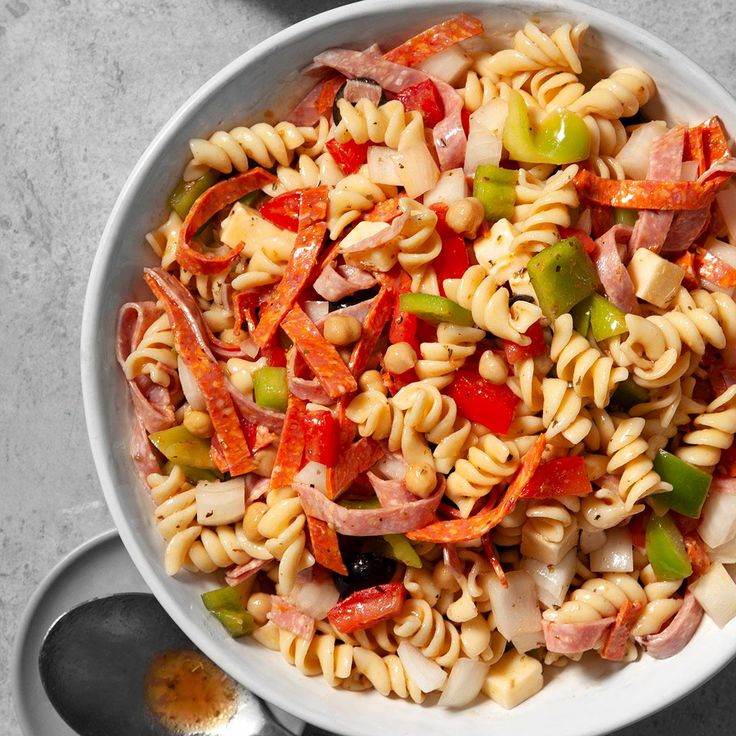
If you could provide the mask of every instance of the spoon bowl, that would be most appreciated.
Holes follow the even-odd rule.
[[[152,595],[143,593],[123,593],[82,603],[59,618],[48,631],[39,653],[39,672],[47,696],[61,717],[81,736],[160,736],[198,734],[253,736],[288,736],[288,732],[275,722],[262,701],[238,684],[208,660],[170,618]]]

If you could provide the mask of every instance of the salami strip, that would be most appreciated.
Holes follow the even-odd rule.
[[[444,492],[444,485],[440,484],[437,491],[429,497],[386,509],[348,509],[330,500],[319,491],[309,486],[295,484],[307,516],[313,516],[325,522],[338,533],[348,536],[377,536],[396,533],[405,533],[427,524],[434,518],[434,513]]]
[[[461,14],[429,28],[414,36],[385,54],[384,58],[390,61],[410,67],[415,66],[442,51],[462,41],[482,33],[484,29],[483,24],[478,18],[465,14]]]
[[[269,620],[280,629],[288,631],[305,640],[310,641],[314,634],[316,625],[314,618],[305,614],[293,605],[280,596],[276,595],[271,595],[271,609],[268,615]]]
[[[361,81],[353,79],[346,82],[343,94],[344,99],[353,104],[357,103],[360,99],[367,99],[375,106],[380,105],[381,96],[382,92],[380,87],[370,82]]]
[[[369,288],[377,282],[368,272],[360,271],[359,277],[355,280],[347,278],[337,271],[332,264],[328,264],[320,273],[313,283],[313,288],[318,295],[331,302],[336,302],[359,291]]]
[[[295,475],[300,469],[305,445],[305,441],[303,425],[306,408],[306,402],[290,394],[279,446],[270,480],[270,488],[276,490],[291,485]]]
[[[275,177],[262,168],[258,167],[220,182],[207,189],[193,204],[181,228],[176,255],[180,266],[193,274],[210,275],[222,272],[232,264],[239,254],[243,247],[242,243],[225,255],[206,254],[192,248],[192,242],[200,228],[222,209],[248,194],[276,181]]]
[[[678,653],[688,644],[701,622],[704,612],[693,594],[688,591],[685,595],[683,604],[671,622],[659,633],[636,638],[643,645],[649,655],[657,659],[663,659],[671,657]]]
[[[191,295],[176,279],[161,268],[146,269],[144,277],[152,291],[163,303],[173,330],[178,353],[193,375],[205,400],[223,456],[232,475],[241,475],[255,468],[237,412],[229,391],[222,368],[212,356],[200,327],[201,315]],[[187,297],[178,293],[177,283]]]
[[[340,249],[340,253],[351,253],[362,252],[372,250],[381,246],[397,237],[400,233],[409,215],[408,209],[407,211],[394,218],[390,224],[375,234],[367,237]]]
[[[330,398],[335,399],[357,390],[357,382],[333,345],[326,340],[317,327],[298,305],[294,305],[289,315],[282,323],[282,328],[290,338]]]
[[[362,473],[368,470],[385,455],[386,451],[380,444],[371,438],[361,438],[358,442],[349,446],[346,451],[342,453],[335,467],[327,469],[326,485],[327,497],[331,499],[335,499],[350,486],[355,479]]]
[[[438,543],[457,543],[479,539],[491,529],[500,523],[505,516],[512,512],[526,485],[540,464],[546,443],[545,435],[540,435],[523,459],[518,473],[507,489],[498,506],[493,507],[493,500],[479,513],[469,518],[437,522],[426,527],[409,533],[407,536],[414,541],[426,541]]]
[[[706,207],[698,210],[684,211],[676,213],[662,248],[662,253],[677,253],[687,250],[705,229],[710,221],[710,209]]]
[[[678,181],[681,176],[685,131],[684,126],[677,126],[652,143],[647,174],[647,180],[660,181]],[[673,211],[652,211],[648,210],[640,213],[632,232],[629,247],[631,253],[642,247],[659,253],[662,249],[675,214]]]
[[[623,661],[626,653],[627,644],[631,633],[632,628],[636,622],[643,607],[641,602],[633,603],[627,599],[619,610],[614,623],[608,634],[605,642],[600,654],[602,658],[611,661]]]
[[[268,560],[263,560],[253,559],[243,565],[237,566],[232,568],[227,571],[225,576],[226,582],[230,587],[235,587],[254,575],[262,569],[267,564]]]
[[[705,182],[614,180],[600,178],[585,169],[580,169],[573,181],[580,197],[599,205],[639,209],[670,210],[696,210],[708,206],[711,202],[720,183],[713,180]]]
[[[614,617],[607,617],[595,621],[574,623],[562,623],[550,622],[544,619],[542,622],[546,648],[551,652],[561,654],[576,654],[595,648],[605,634],[615,621]]]
[[[349,362],[348,366],[352,374],[357,377],[363,372],[383,330],[393,313],[395,297],[393,289],[384,285],[372,302],[371,307],[363,324],[361,337],[354,347]]]
[[[631,313],[636,311],[637,302],[633,283],[619,253],[618,244],[623,243],[625,249],[632,235],[632,229],[625,225],[615,225],[596,241],[596,249],[591,255],[601,282],[608,297],[613,303],[626,313]]]
[[[379,500],[382,506],[388,508],[394,506],[401,505],[416,500],[416,496],[409,492],[404,481],[397,479],[383,479],[371,472],[367,472],[367,477]]]
[[[144,480],[152,473],[156,473],[160,472],[160,466],[158,460],[151,444],[148,438],[148,434],[141,418],[137,416],[135,420],[130,447],[130,453],[139,474]]]
[[[313,516],[306,515],[307,523],[313,553],[317,563],[330,570],[339,574],[348,575],[348,571],[341,555],[337,533],[324,521]]]

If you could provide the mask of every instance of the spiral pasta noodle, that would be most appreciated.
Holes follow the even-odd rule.
[[[444,619],[442,615],[438,610],[431,608],[427,602],[420,599],[411,599],[406,602],[403,611],[394,622],[394,633],[399,639],[403,639],[414,645],[427,657],[443,667],[451,667],[460,656],[461,651],[460,640],[460,635],[456,627]]]
[[[627,67],[615,71],[609,77],[598,82],[587,92],[569,106],[570,110],[582,115],[596,115],[608,119],[613,119],[632,116],[651,99],[656,90],[654,82],[648,74],[639,68]]]
[[[562,559],[577,543],[578,527],[576,515],[580,508],[580,499],[573,497],[562,498],[532,503],[526,509],[526,520],[521,529],[521,542],[520,551],[524,556],[533,558],[550,565],[558,564]]]
[[[416,112],[405,113],[403,105],[397,100],[392,100],[378,106],[366,99],[362,99],[354,104],[344,99],[338,100],[337,105],[341,115],[341,119],[335,130],[335,139],[342,144],[352,139],[359,144],[370,142],[376,144],[382,144],[394,149],[398,149],[401,137],[410,121],[421,120],[421,115]]]
[[[327,219],[330,236],[333,240],[338,238],[345,228],[357,220],[363,211],[369,210],[376,204],[395,194],[395,188],[376,184],[370,180],[367,174],[367,167],[362,167],[358,173],[347,176],[340,180],[329,192],[328,219]]]
[[[441,323],[437,330],[437,341],[420,345],[421,357],[415,366],[415,370],[418,377],[439,388],[445,387],[453,380],[455,372],[461,368],[467,359],[475,352],[477,343],[485,337],[485,331],[481,329],[472,327],[465,327],[447,323]]]
[[[166,315],[162,314],[148,328],[144,333],[139,343],[126,359],[124,367],[126,378],[130,380],[142,375],[147,375],[153,382],[162,386],[170,386],[170,373],[166,370],[173,371],[177,366],[177,359],[174,347],[174,336]]]

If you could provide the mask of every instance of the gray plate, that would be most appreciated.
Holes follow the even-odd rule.
[[[73,551],[53,568],[34,593],[20,623],[14,647],[11,670],[13,701],[18,722],[25,736],[76,736],[75,732],[60,718],[46,697],[39,675],[38,655],[44,636],[54,622],[64,613],[82,602],[122,592],[151,592],[132,563],[116,531],[111,530],[91,539]],[[275,717],[293,734],[303,734],[304,722],[272,706]]]

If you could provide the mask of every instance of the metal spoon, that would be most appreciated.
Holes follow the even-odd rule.
[[[89,601],[69,611],[56,621],[45,637],[39,656],[40,676],[49,699],[65,722],[81,736],[184,736],[202,733],[221,736],[290,736],[289,732],[273,720],[272,714],[260,699],[233,681],[206,658],[177,627],[152,595],[143,593],[126,593]],[[195,668],[190,667],[184,675],[195,670],[213,675],[209,681],[213,688],[223,686],[221,707],[217,716],[199,723],[188,714],[188,724],[179,720],[178,724],[160,716],[160,707],[150,699],[153,685],[174,710],[178,706],[176,682],[163,676],[156,662],[175,661],[177,657],[189,658],[187,662],[198,661]],[[194,699],[202,697],[201,681],[190,693]]]

